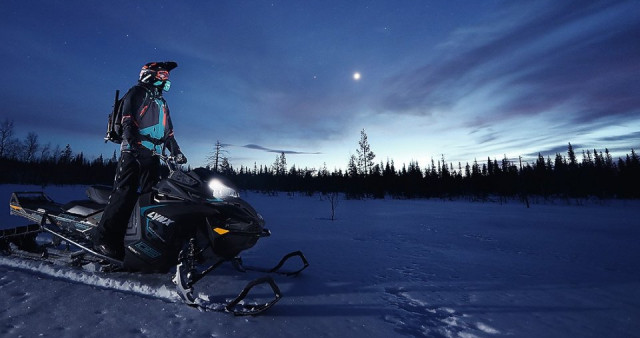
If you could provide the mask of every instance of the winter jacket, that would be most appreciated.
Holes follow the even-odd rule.
[[[180,151],[179,147],[174,137],[173,128],[167,103],[162,96],[162,90],[148,84],[138,83],[129,90],[124,98],[122,112],[123,141],[121,145],[121,150],[124,151],[137,153],[143,155],[151,155],[152,152],[161,153],[163,149],[163,145],[167,147],[172,155],[177,155]]]

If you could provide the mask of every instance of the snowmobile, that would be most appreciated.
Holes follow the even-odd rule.
[[[245,266],[238,255],[256,244],[259,239],[270,235],[263,218],[252,206],[241,198],[229,180],[205,168],[183,171],[171,157],[157,154],[169,168],[169,175],[155,185],[153,191],[139,196],[128,223],[125,238],[125,255],[122,261],[101,254],[93,249],[91,238],[107,203],[111,188],[103,186],[90,186],[87,190],[88,199],[72,201],[65,204],[56,203],[42,192],[13,192],[10,201],[10,213],[27,219],[36,223],[11,229],[0,230],[0,250],[6,254],[19,251],[35,253],[45,260],[52,249],[66,244],[69,262],[76,266],[99,263],[100,271],[133,271],[147,273],[166,273],[175,271],[172,280],[176,286],[178,294],[186,304],[204,310],[219,310],[239,315],[256,315],[273,306],[282,296],[280,290],[270,274],[274,273],[295,276],[309,265],[302,252],[297,251],[286,254],[274,268],[262,268]],[[209,304],[194,295],[194,284],[226,262],[231,262],[238,271],[257,271],[267,273],[264,277],[249,282],[235,299],[223,304]],[[252,288],[262,284],[268,285],[273,293],[273,298],[265,303],[246,305],[244,299]],[[296,270],[285,271],[282,267],[292,257],[299,257],[301,267]],[[39,233],[50,233],[52,240],[47,246],[36,243],[35,238]]]

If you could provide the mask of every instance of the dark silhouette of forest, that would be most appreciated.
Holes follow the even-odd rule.
[[[455,166],[442,160],[422,169],[416,161],[397,169],[391,161],[374,165],[365,173],[354,170],[350,172],[300,169],[293,167],[286,172],[278,172],[268,167],[250,168],[242,167],[238,170],[228,170],[223,173],[229,176],[242,188],[267,192],[284,191],[289,192],[320,193],[340,192],[351,198],[373,197],[378,198],[389,196],[396,198],[450,198],[466,196],[478,199],[486,199],[492,196],[504,198],[525,198],[532,195],[545,197],[580,198],[588,197],[609,198],[640,198],[640,161],[634,150],[624,158],[614,161],[608,152],[584,151],[581,162],[577,160],[569,143],[567,157],[557,153],[553,159],[540,155],[534,164],[515,163],[505,158],[500,161],[489,159],[484,162]]]
[[[117,161],[115,157],[109,160],[105,160],[100,156],[94,160],[87,160],[82,153],[72,154],[70,146],[66,147],[67,153],[61,153],[61,156],[55,156],[29,161],[20,158],[10,157],[0,157],[0,183],[29,184],[41,185],[86,184],[112,184],[117,165]]]
[[[352,155],[346,170],[336,169],[331,172],[325,167],[318,170],[305,168],[287,167],[285,153],[280,154],[272,165],[234,168],[229,163],[222,146],[218,141],[209,168],[229,177],[241,189],[265,192],[334,193],[343,193],[349,198],[381,198],[387,196],[398,198],[443,198],[468,197],[481,200],[494,197],[505,198],[519,198],[528,203],[528,196],[571,198],[640,198],[640,159],[633,149],[624,157],[614,160],[606,148],[603,152],[595,149],[583,151],[579,159],[569,142],[566,154],[557,153],[554,158],[539,155],[534,164],[505,158],[500,160],[488,158],[484,161],[456,165],[446,162],[444,157],[423,168],[415,161],[397,168],[392,160],[378,163],[373,162],[375,156],[369,146],[366,134],[363,129],[356,155]],[[63,149],[38,144],[38,137],[31,132],[23,142],[12,137],[12,123],[6,120],[0,126],[0,183],[49,185],[54,184],[111,184],[117,165],[116,152],[108,160],[101,156],[89,161],[82,153],[74,154],[69,144]]]

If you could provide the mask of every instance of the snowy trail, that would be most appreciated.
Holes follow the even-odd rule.
[[[160,276],[151,276],[137,275],[134,280],[127,273],[110,273],[108,274],[77,269],[52,264],[45,262],[40,262],[11,257],[0,257],[0,265],[20,270],[27,271],[36,275],[40,275],[64,281],[113,290],[166,301],[171,302],[181,302],[179,297],[171,285],[163,285],[160,281]],[[168,280],[169,276],[161,276]]]

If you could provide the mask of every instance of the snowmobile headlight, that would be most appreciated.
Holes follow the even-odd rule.
[[[233,188],[229,186],[222,180],[218,178],[213,178],[208,182],[208,186],[212,193],[213,197],[221,199],[228,197],[233,197],[238,198],[239,196],[238,192]]]

